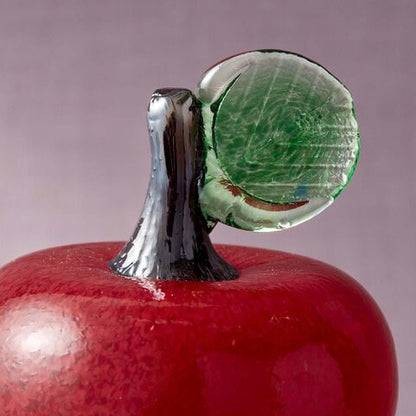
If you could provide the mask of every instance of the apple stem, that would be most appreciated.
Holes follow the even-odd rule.
[[[167,88],[155,91],[151,98],[148,110],[148,125],[152,154],[152,172],[147,195],[140,220],[130,240],[121,251],[109,264],[112,270],[123,276],[134,278],[146,278],[166,280],[182,280],[211,281],[230,280],[237,277],[238,271],[218,255],[210,240],[208,227],[199,206],[199,188],[203,182],[204,168],[204,146],[201,133],[202,129],[200,104],[190,90]]]

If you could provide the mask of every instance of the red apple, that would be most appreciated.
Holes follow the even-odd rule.
[[[393,342],[385,321],[377,305],[359,284],[342,272],[328,265],[304,257],[268,250],[230,246],[217,246],[218,253],[239,270],[241,275],[235,280],[215,282],[133,280],[115,275],[106,265],[121,249],[121,243],[97,243],[49,249],[20,258],[0,269],[0,414],[7,416],[44,416],[48,415],[117,416],[145,415],[240,416],[390,416],[394,414],[397,394],[397,373]]]
[[[358,134],[350,96],[343,86],[322,68],[305,59],[277,51],[264,51],[233,58],[205,76],[199,90],[200,101],[190,90],[166,88],[155,91],[149,104],[148,124],[152,150],[152,173],[143,211],[133,235],[124,247],[119,243],[100,243],[54,248],[26,256],[0,269],[0,410],[6,416],[152,416],[393,416],[397,395],[397,373],[393,342],[380,310],[362,287],[339,270],[311,259],[268,250],[229,246],[212,247],[208,234],[217,220],[248,229],[285,229],[305,220],[328,206],[350,180],[358,155]],[[273,133],[283,113],[288,117],[283,136],[276,138]],[[242,131],[236,127],[234,109],[240,105]],[[309,103],[304,109],[295,88],[304,94]],[[254,101],[247,108],[262,110],[245,113],[249,94]],[[231,82],[236,94],[227,107]],[[227,144],[216,155],[216,146],[221,139]],[[308,134],[299,143],[299,131],[305,128]],[[245,191],[246,184],[254,185],[255,195]],[[263,158],[252,160],[259,145]],[[113,189],[114,196],[127,200],[126,195]],[[278,191],[270,201],[266,198],[270,189]],[[271,153],[263,146],[288,150]],[[217,136],[216,123],[222,120],[223,126]],[[279,174],[268,170],[280,164]],[[261,120],[267,130],[258,129]],[[282,61],[289,66],[282,72]],[[283,84],[283,90],[271,88]],[[226,176],[230,167],[234,175]],[[266,103],[274,110],[269,114]],[[303,116],[313,112],[313,118]]]

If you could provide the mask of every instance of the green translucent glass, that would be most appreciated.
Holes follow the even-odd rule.
[[[213,222],[219,220],[227,224],[250,230],[272,230],[288,228],[310,218],[329,206],[345,187],[352,175],[358,158],[359,148],[358,128],[354,114],[352,97],[346,88],[324,68],[298,55],[279,51],[255,51],[236,56],[222,62],[204,74],[197,90],[197,96],[203,104],[203,116],[207,157],[207,168],[206,181],[199,199],[206,217]]]

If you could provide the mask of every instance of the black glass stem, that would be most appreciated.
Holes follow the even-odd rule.
[[[199,186],[203,183],[204,165],[204,151],[200,105],[190,90],[166,88],[157,90],[152,95],[148,109],[148,126],[151,144],[152,158],[152,172],[147,195],[140,220],[130,240],[121,251],[109,264],[114,271],[121,275],[133,278],[145,278],[169,280],[217,281],[235,279],[239,272],[218,255],[213,246],[208,235],[209,231],[199,206],[198,197]]]

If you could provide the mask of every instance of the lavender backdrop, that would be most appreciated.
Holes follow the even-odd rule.
[[[267,247],[305,254],[336,265],[357,278],[372,294],[388,318],[395,340],[399,359],[401,384],[398,416],[415,415],[416,361],[415,307],[416,283],[413,276],[416,241],[412,212],[416,209],[414,114],[416,103],[415,63],[416,3],[412,0],[312,0],[303,2],[284,0],[231,1],[225,0],[187,1],[29,0],[0,0],[0,264],[33,250],[51,246],[85,241],[127,239],[134,228],[146,191],[149,166],[149,149],[145,121],[146,102],[154,89],[165,86],[194,87],[201,73],[218,60],[241,51],[259,48],[279,48],[298,52],[321,63],[346,83],[355,98],[362,139],[362,154],[356,174],[350,186],[330,209],[316,219],[287,232],[268,234],[254,234],[219,226],[213,234],[214,241]]]

